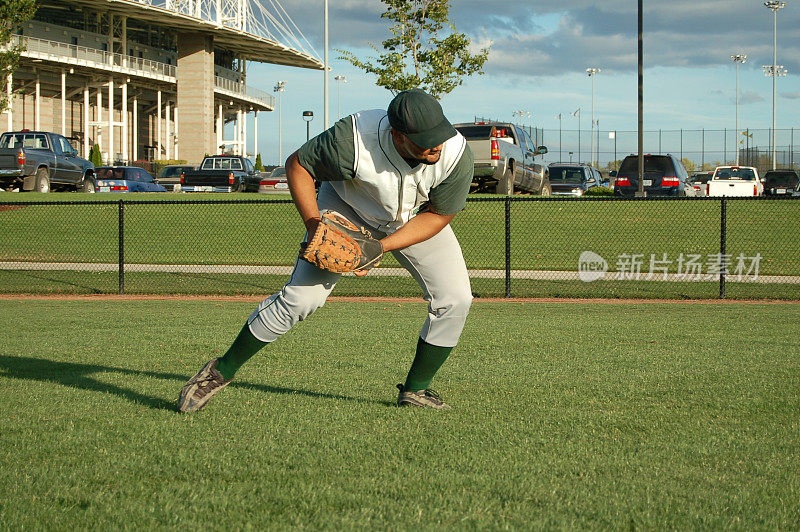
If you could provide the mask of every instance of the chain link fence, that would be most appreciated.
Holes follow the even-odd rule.
[[[631,298],[673,298],[800,299],[800,240],[796,229],[800,214],[800,200],[763,198],[568,198],[515,196],[511,197],[469,197],[466,209],[451,222],[463,250],[476,297]],[[279,290],[289,277],[303,237],[303,227],[290,199],[218,200],[121,200],[113,201],[25,201],[0,203],[0,293],[268,294]],[[379,296],[419,296],[421,289],[390,254],[365,278],[343,275],[334,293],[338,295]]]
[[[735,129],[703,129],[647,130],[643,132],[644,153],[657,154],[671,154],[683,160],[689,172],[712,170],[717,166],[735,164],[738,149],[739,164],[756,167],[761,175],[773,167],[772,129],[748,129],[740,129],[738,136]],[[597,167],[606,170],[618,170],[619,163],[626,155],[638,153],[638,131],[608,130],[596,128],[592,130],[568,128],[562,130],[525,127],[537,146],[542,144],[547,146],[549,151],[543,158],[544,163],[558,162],[594,162]],[[777,168],[789,168],[800,169],[800,130],[787,128],[775,130],[775,164]]]

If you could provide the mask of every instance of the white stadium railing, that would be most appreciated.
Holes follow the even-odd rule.
[[[10,45],[21,45],[25,48],[21,55],[29,58],[47,60],[134,75],[176,83],[177,66],[164,63],[72,44],[29,37],[13,35]],[[230,95],[260,102],[274,109],[275,97],[264,91],[250,87],[240,82],[215,75],[215,88],[222,90]]]

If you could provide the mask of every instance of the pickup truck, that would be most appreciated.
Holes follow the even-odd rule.
[[[27,191],[47,192],[60,188],[68,188],[80,190],[84,192],[95,192],[94,165],[87,160],[77,156],[77,152],[66,138],[56,133],[39,131],[26,131],[4,132],[0,138],[0,187],[7,190],[16,188]]]
[[[260,176],[249,159],[239,156],[217,155],[205,157],[197,169],[184,172],[181,182],[180,191],[185,192],[235,192],[258,191]]]
[[[517,189],[534,194],[551,195],[548,170],[545,166],[534,161],[534,157],[548,153],[545,146],[535,146],[527,132],[515,124],[499,122],[454,123],[454,127],[465,137],[474,157],[473,192],[492,192],[509,195],[514,193]]]
[[[753,167],[737,166],[717,166],[711,178],[707,183],[707,196],[736,196],[740,197],[755,196],[759,196],[763,194],[763,185],[759,179],[757,169]]]

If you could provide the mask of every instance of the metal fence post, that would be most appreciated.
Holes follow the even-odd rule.
[[[118,273],[119,283],[118,294],[124,294],[124,203],[122,199],[118,200],[119,210],[119,222],[118,226],[119,230],[118,243],[118,249],[119,253],[118,258]]]
[[[510,208],[511,204],[511,199],[507,196],[504,203],[505,209],[505,298],[511,298],[511,212]]]
[[[722,197],[721,202],[721,214],[720,237],[720,267],[719,290],[719,299],[725,299],[725,287],[726,277],[727,261],[725,257],[726,251],[726,201],[725,197]]]

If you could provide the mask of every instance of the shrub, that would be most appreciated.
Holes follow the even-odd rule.
[[[153,174],[152,169],[153,165],[150,161],[146,160],[135,160],[130,163],[132,167],[133,166],[142,168],[147,171],[147,172]]]
[[[89,159],[92,164],[96,167],[103,166],[102,154],[100,149],[99,144],[94,144],[91,149]]]
[[[588,188],[584,195],[587,196],[613,196],[614,192],[612,188],[599,186],[595,186]]]
[[[157,175],[163,167],[170,165],[180,165],[188,163],[186,160],[170,159],[165,160],[161,160],[155,160],[151,162],[151,169],[150,173],[153,175]]]

